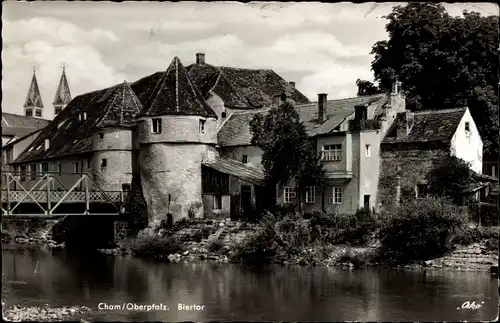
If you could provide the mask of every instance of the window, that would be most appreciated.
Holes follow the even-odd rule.
[[[428,196],[427,184],[417,184],[416,187],[416,198],[424,198]]]
[[[33,110],[31,109],[26,109],[26,116],[30,116],[29,117],[33,116]]]
[[[213,210],[221,210],[222,208],[222,196],[220,195],[213,195]]]
[[[306,203],[315,203],[316,187],[312,186],[308,186],[307,188],[306,186]]]
[[[107,167],[107,159],[101,159],[101,167]]]
[[[370,157],[371,155],[371,145],[367,144],[366,146],[365,144],[365,155],[366,157]]]
[[[87,112],[83,112],[83,120],[87,120]]]
[[[36,164],[31,164],[30,167],[30,180],[36,180],[37,178]]]
[[[468,132],[470,131],[470,123],[469,122],[465,122],[465,131]]]
[[[22,165],[21,167],[20,165],[20,181],[25,181],[26,179],[26,166]]]
[[[295,192],[294,192],[292,187],[285,187],[284,190],[284,203],[291,203],[292,201],[295,197]]]
[[[42,111],[40,109],[36,109],[35,114],[36,112],[36,117],[41,117],[42,115]]]
[[[74,164],[74,173],[79,173],[79,164],[80,163],[76,162]]]
[[[221,118],[224,119],[226,118],[226,112],[222,112],[221,114]]]
[[[334,204],[341,204],[343,199],[343,188],[341,187],[334,187],[333,190],[333,195],[330,200],[331,203]]]
[[[12,163],[13,159],[13,148],[8,148],[6,152],[6,163],[8,164]]]
[[[91,167],[91,158],[88,158],[87,161],[87,169],[90,169]]]
[[[204,133],[205,131],[205,120],[199,120],[199,131],[200,133]]]
[[[162,120],[159,118],[154,118],[156,119],[152,119],[152,133],[156,133],[157,134],[162,132]]]
[[[58,165],[58,172],[60,176],[62,173],[62,165],[60,162]]]
[[[99,138],[102,140],[104,138],[104,134],[103,133],[99,133]]]
[[[497,177],[496,168],[496,166],[494,165],[492,165],[491,170],[491,176],[496,177]]]
[[[248,162],[248,156],[247,155],[243,155],[242,158],[242,163],[245,164]]]
[[[130,192],[131,190],[131,184],[125,183],[127,184],[122,184],[122,191],[125,192]]]
[[[323,148],[323,160],[328,161],[341,161],[342,159],[342,145],[338,144],[334,144],[336,145],[324,145]]]
[[[55,109],[55,113],[56,115],[61,113],[62,109],[62,106],[56,106]]]
[[[42,172],[48,172],[49,170],[48,163],[42,163],[42,167],[40,168],[42,168]]]

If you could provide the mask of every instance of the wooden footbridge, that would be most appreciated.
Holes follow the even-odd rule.
[[[116,216],[123,213],[123,205],[128,193],[124,191],[103,191],[95,181],[86,173],[81,174],[52,172],[34,172],[24,173],[9,171],[3,171],[1,175],[1,186],[0,195],[2,218],[32,217],[51,218],[74,215],[91,216]],[[61,183],[63,178],[66,185]]]

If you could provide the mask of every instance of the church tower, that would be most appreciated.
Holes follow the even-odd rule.
[[[71,95],[68,83],[65,72],[65,66],[63,66],[62,74],[59,83],[54,99],[53,103],[54,109],[54,115],[56,116],[68,105],[71,100]]]
[[[35,69],[33,69],[33,74],[31,84],[27,96],[24,106],[25,116],[31,117],[42,118],[43,105],[39,88],[38,83],[36,78]]]

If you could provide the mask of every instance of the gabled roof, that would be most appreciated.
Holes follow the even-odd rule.
[[[68,83],[65,72],[65,68],[63,66],[63,69],[59,84],[53,101],[53,105],[67,105],[71,100],[71,95]]]
[[[397,125],[401,122],[404,113],[398,113],[393,123],[389,129],[385,137],[382,141],[383,144],[398,143],[414,143],[437,142],[449,142],[455,133],[459,124],[468,108],[458,108],[455,109],[423,111],[414,113],[414,122],[409,133],[406,137],[398,139],[396,135],[397,129]]]
[[[1,132],[2,136],[7,136],[19,138],[24,137],[43,128],[47,126],[50,122],[49,120],[19,115],[7,113],[2,113],[1,128]]]
[[[43,103],[41,97],[40,91],[38,85],[35,72],[33,71],[32,81],[31,82],[25,102],[24,107],[38,107],[43,108]]]
[[[310,136],[323,135],[331,132],[355,112],[355,106],[375,104],[375,111],[374,115],[376,115],[383,105],[387,103],[387,94],[379,94],[377,95],[367,96],[334,100],[327,101],[326,112],[327,119],[322,123],[317,122],[318,103],[316,102],[306,104],[294,105],[307,131]],[[233,146],[250,145],[252,136],[249,124],[255,114],[262,113],[266,113],[269,109],[261,109],[253,111],[237,111],[233,112],[222,126],[218,133],[218,144],[221,146]]]
[[[80,95],[74,98],[62,112],[52,121],[15,161],[15,163],[46,159],[89,152],[92,150],[92,131],[104,127],[132,127],[133,114],[140,109],[140,103],[128,84],[125,82],[109,88]],[[49,138],[50,142],[48,150],[43,150],[44,140]],[[83,112],[87,112],[87,120],[80,119]]]
[[[238,178],[246,182],[247,182],[259,185],[264,185],[265,178],[264,173],[261,169],[244,164],[232,159],[228,159],[217,156],[213,161],[206,161],[202,162],[203,165],[209,167],[218,171],[222,173],[230,175]]]
[[[193,84],[190,79],[186,70],[183,66],[178,57],[174,57],[170,65],[160,80],[152,94],[147,100],[142,111],[141,116],[178,115],[193,115],[217,118],[216,114],[206,102],[203,96]]]
[[[318,103],[315,102],[307,104],[297,105],[295,107],[299,114],[301,119],[304,123],[306,130],[310,136],[327,134],[331,132],[345,121],[349,117],[355,113],[355,106],[360,105],[375,105],[375,116],[386,103],[388,99],[387,94],[375,94],[377,95],[364,96],[333,100],[328,100],[325,111],[326,119],[323,123],[318,123]]]
[[[190,77],[200,90],[206,99],[211,91],[223,99],[227,107],[250,109],[257,109],[269,107],[272,103],[273,97],[281,94],[286,93],[288,97],[296,103],[309,103],[309,100],[293,86],[282,78],[272,70],[266,69],[250,69],[214,66],[205,63],[201,64],[193,64],[187,67]]]

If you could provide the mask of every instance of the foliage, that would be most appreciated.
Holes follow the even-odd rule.
[[[488,249],[498,251],[499,233],[499,227],[475,227],[463,226],[454,234],[453,239],[453,244],[465,246],[483,241]]]
[[[314,240],[323,244],[345,244],[362,245],[369,241],[373,234],[378,228],[378,223],[371,212],[362,209],[357,211],[355,215],[333,214],[328,214],[321,212],[313,212],[309,224],[310,229]]]
[[[172,254],[181,253],[184,249],[182,244],[179,240],[174,237],[161,237],[154,235],[156,236],[145,236],[136,238],[132,241],[130,245],[130,249],[133,255],[140,257],[146,258],[161,259],[165,259],[168,255]]]
[[[213,253],[217,253],[221,252],[224,246],[223,242],[221,240],[217,239],[213,239],[208,243],[207,248],[208,251]]]
[[[251,144],[256,146],[262,149],[262,163],[265,172],[267,187],[276,187],[277,184],[287,184],[294,177],[298,189],[297,198],[301,196],[300,192],[304,190],[306,186],[315,186],[321,189],[325,184],[326,179],[324,170],[320,161],[321,156],[317,153],[313,142],[308,136],[305,128],[298,113],[290,102],[286,101],[278,107],[272,107],[266,115],[256,114],[250,124],[252,136]]]
[[[477,182],[474,178],[469,164],[461,159],[454,156],[448,156],[450,157],[444,158],[434,165],[434,166],[427,175],[427,180],[429,187],[429,193],[434,196],[442,197],[446,197],[454,199],[458,197],[462,191],[470,185]]]
[[[137,231],[146,228],[148,224],[148,217],[147,206],[143,195],[140,176],[137,174],[132,175],[131,191],[127,198],[124,205],[128,224],[130,229]]]
[[[479,223],[483,226],[495,226],[499,225],[499,213],[497,204],[493,204],[479,203],[476,202],[469,204],[468,209],[474,222]]]
[[[388,21],[386,28],[390,39],[374,43],[371,54],[375,55],[371,65],[376,80],[382,90],[389,91],[395,78],[402,82],[407,101],[407,106],[410,110],[433,109],[443,109],[464,106],[468,107],[478,127],[484,143],[485,155],[498,156],[498,94],[496,90],[499,81],[498,70],[498,55],[497,50],[499,42],[498,23],[498,16],[484,17],[477,13],[464,11],[462,17],[453,17],[448,14],[442,4],[428,2],[422,3],[412,2],[405,6],[395,6],[390,14],[385,17]]]
[[[357,96],[366,96],[378,94],[384,92],[371,82],[366,80],[357,79],[356,84],[358,88]]]
[[[453,248],[453,240],[457,232],[466,225],[466,218],[459,211],[449,200],[440,198],[428,198],[410,201],[398,209],[396,213],[381,230],[381,240],[383,253],[390,259],[394,261],[403,263],[418,260],[423,260],[432,259],[441,256],[446,252]]]

